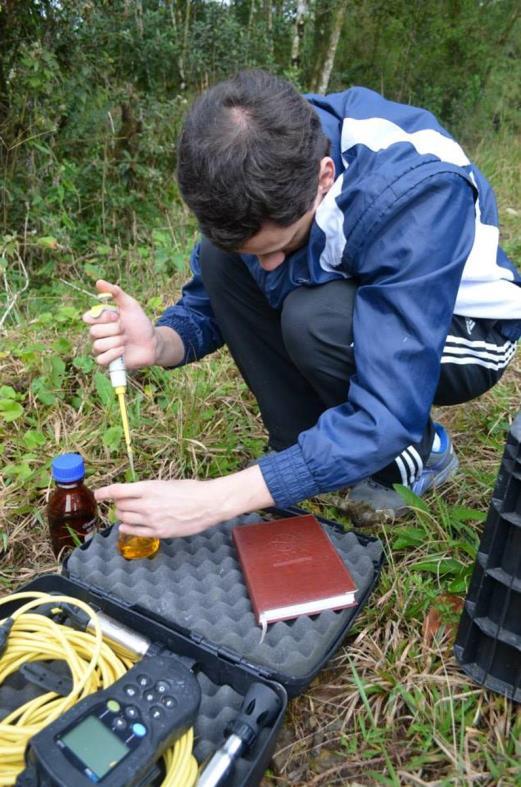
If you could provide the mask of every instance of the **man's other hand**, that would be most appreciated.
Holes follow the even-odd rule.
[[[253,466],[237,473],[220,478],[202,481],[194,480],[154,480],[125,484],[114,484],[95,490],[96,501],[108,500],[115,502],[115,511],[122,533],[140,536],[163,538],[188,536],[202,531],[218,523],[247,512],[274,505],[273,500],[258,466]]]

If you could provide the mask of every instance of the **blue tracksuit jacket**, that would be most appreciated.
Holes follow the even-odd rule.
[[[315,286],[334,279],[354,277],[358,284],[353,326],[356,375],[351,378],[346,403],[325,411],[314,427],[300,434],[297,444],[260,460],[260,467],[276,504],[288,505],[318,493],[353,484],[381,469],[411,444],[421,440],[438,381],[441,355],[453,313],[496,320],[504,338],[516,341],[521,334],[521,277],[498,244],[498,218],[494,193],[483,175],[429,111],[391,102],[369,89],[354,88],[326,96],[306,96],[314,107],[331,142],[331,154],[336,166],[336,180],[317,210],[306,246],[289,255],[281,266],[271,272],[263,271],[254,255],[241,255],[272,307],[279,309],[288,293],[300,285]],[[190,257],[193,276],[176,305],[166,310],[157,323],[174,328],[182,337],[186,350],[185,363],[202,357],[223,343],[199,274],[198,245]]]

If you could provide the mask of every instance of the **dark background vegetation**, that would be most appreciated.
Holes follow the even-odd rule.
[[[204,88],[245,66],[263,66],[291,79],[301,90],[334,91],[358,84],[376,89],[391,99],[422,105],[435,112],[452,132],[469,145],[489,134],[521,131],[521,4],[514,0],[243,0],[14,0],[0,2],[0,232],[24,238],[22,252],[27,264],[46,261],[45,242],[36,245],[26,233],[54,238],[65,252],[87,250],[96,238],[120,245],[165,225],[165,216],[178,201],[175,184],[176,138],[188,102]],[[53,273],[48,266],[38,265],[37,276]]]

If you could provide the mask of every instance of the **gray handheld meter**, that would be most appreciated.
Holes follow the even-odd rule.
[[[134,787],[150,782],[157,761],[165,750],[194,725],[200,703],[201,693],[199,684],[190,670],[174,657],[164,656],[146,656],[110,687],[84,698],[65,714],[31,739],[26,752],[26,768],[17,779],[16,786],[43,785],[57,787],[92,787],[93,782],[105,787]]]

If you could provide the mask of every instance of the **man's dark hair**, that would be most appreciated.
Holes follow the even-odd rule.
[[[199,221],[201,232],[216,245],[227,250],[234,250],[258,232],[267,219],[285,227],[292,224],[311,208],[317,191],[321,158],[328,154],[330,143],[322,130],[318,116],[310,104],[287,81],[261,70],[246,70],[208,90],[194,103],[185,120],[179,143],[177,175],[182,196]]]

